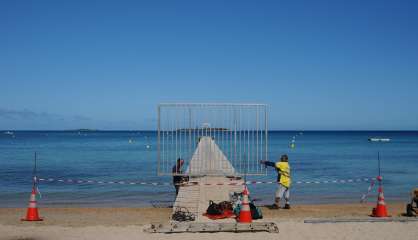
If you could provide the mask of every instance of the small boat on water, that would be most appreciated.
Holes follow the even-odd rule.
[[[4,134],[9,135],[14,135],[14,133],[10,131],[6,131],[5,133],[4,131]]]
[[[368,141],[373,142],[389,142],[392,140],[389,138],[384,138],[372,137],[374,138],[369,138]]]

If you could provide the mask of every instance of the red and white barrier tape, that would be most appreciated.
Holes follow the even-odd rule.
[[[362,196],[360,200],[361,204],[362,203],[366,202],[366,200],[373,187],[374,187],[376,178],[373,178],[371,181],[371,183],[367,190],[368,191],[364,194]]]
[[[109,184],[132,185],[140,185],[163,186],[170,186],[174,184],[168,182],[143,182],[121,181],[108,181],[88,180],[66,179],[44,178],[37,179],[42,182],[55,182],[71,184]],[[339,184],[354,183],[374,181],[377,179],[375,178],[356,178],[358,179],[336,180],[310,181],[297,181],[293,184],[333,184],[331,183]],[[230,183],[201,183],[206,186],[213,185],[244,185],[267,184],[278,184],[274,181],[248,181],[237,183],[236,182]],[[187,186],[196,185],[200,183],[191,181],[180,185]]]

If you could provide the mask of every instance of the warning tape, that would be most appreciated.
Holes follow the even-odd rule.
[[[44,178],[38,178],[39,181],[46,182],[54,182],[72,184],[97,184],[104,185],[108,184],[119,185],[139,185],[160,186],[169,186],[174,185],[170,182],[144,182],[122,181],[106,181],[90,180],[68,179]],[[312,181],[297,181],[293,183],[295,184],[339,184],[354,183],[374,181],[377,179],[375,178],[356,178],[358,179],[334,180]],[[223,185],[245,185],[268,184],[278,184],[274,181],[247,181],[245,182],[221,183],[201,183],[201,185],[209,186],[210,185],[214,185],[218,186]],[[189,182],[180,184],[178,185],[185,186],[190,186],[197,185],[200,183],[191,181]]]
[[[375,184],[374,178],[371,182],[369,187],[368,188],[366,193],[362,195],[361,200],[360,198],[360,203],[362,203],[366,202],[366,200],[371,191]]]

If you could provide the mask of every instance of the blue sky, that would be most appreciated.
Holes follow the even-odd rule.
[[[418,130],[418,3],[414,1],[238,1],[13,1],[0,1],[0,129],[61,129],[84,128],[109,129],[153,129],[156,125],[156,105],[161,102],[246,102],[267,103],[270,107],[270,128],[275,129],[381,129]]]

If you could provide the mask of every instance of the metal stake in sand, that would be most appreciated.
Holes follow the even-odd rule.
[[[388,215],[386,205],[384,201],[382,177],[381,174],[380,154],[378,151],[378,174],[377,179],[379,183],[378,194],[377,204],[376,208],[373,208],[372,212],[372,216],[375,217],[388,217]]]
[[[37,207],[36,194],[38,193],[37,182],[36,169],[37,171],[37,154],[35,151],[34,158],[33,178],[33,180],[32,191],[30,196],[29,203],[27,211],[26,218],[23,218],[20,220],[25,221],[43,221],[43,219],[39,217],[39,215]]]

